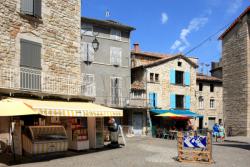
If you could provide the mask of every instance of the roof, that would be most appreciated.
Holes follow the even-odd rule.
[[[241,15],[237,17],[234,21],[222,34],[219,38],[221,40],[226,36],[228,32],[229,32],[235,27],[237,23],[239,23],[244,16],[249,12],[250,12],[250,6],[249,6],[240,14]]]
[[[145,52],[139,52],[131,51],[131,55],[132,54],[144,56],[150,57],[161,58],[159,59],[169,57],[174,55],[159,53]]]
[[[206,75],[198,73],[197,74],[197,79],[196,77],[197,81],[213,82],[215,82],[222,83],[222,79],[211,76]]]
[[[180,58],[186,60],[188,63],[196,68],[198,67],[198,65],[192,61],[187,57],[182,55],[183,54],[176,54],[178,55],[166,57],[153,62],[148,64],[135,67],[132,69],[139,68],[146,68],[156,66],[175,59],[177,58]]]
[[[145,86],[143,82],[137,81],[133,82],[131,85],[131,89],[136,90],[145,90]]]
[[[102,20],[91,18],[85,17],[81,17],[81,22],[93,23],[96,24],[106,26],[108,26],[120,29],[131,31],[135,30],[135,28],[127,25],[125,25],[116,21],[112,20]]]

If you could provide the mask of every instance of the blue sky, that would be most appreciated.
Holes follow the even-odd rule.
[[[82,16],[90,17],[99,19],[111,19],[135,27],[136,29],[131,36],[131,45],[135,42],[139,42],[141,50],[146,51],[175,54],[180,52],[185,53],[194,47],[209,36],[230,23],[248,6],[250,5],[250,0],[82,0]],[[193,52],[189,53],[188,56],[198,57],[200,62],[206,63],[210,64],[211,61],[217,61],[221,55],[221,44],[217,39],[220,33],[219,33]],[[105,17],[105,11],[109,9],[110,15],[108,18]]]

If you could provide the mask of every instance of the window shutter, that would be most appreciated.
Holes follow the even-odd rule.
[[[89,62],[93,62],[94,60],[94,53],[95,53],[94,49],[92,45],[92,43],[88,43],[88,60]]]
[[[170,94],[170,107],[171,109],[175,109],[176,107],[176,98],[175,94]]]
[[[185,96],[185,107],[186,109],[190,109],[190,105],[191,101],[189,100],[191,100],[189,95]]]
[[[34,0],[34,16],[41,17],[42,2],[42,1],[43,0]]]
[[[155,109],[158,105],[157,102],[158,104],[157,93],[154,93],[154,105]]]
[[[122,49],[120,47],[118,50],[118,62],[121,67],[122,61]]]
[[[24,66],[34,68],[41,68],[41,44],[34,42],[22,39],[21,40],[21,51],[20,62],[20,66]]]
[[[33,4],[33,0],[21,0],[21,12],[25,14],[33,15],[33,9],[34,5]]]
[[[81,60],[84,61],[88,61],[88,43],[84,42],[82,42],[81,45]]]
[[[176,81],[175,75],[175,71],[176,70],[172,69],[170,71],[170,82],[171,84],[175,84],[175,79]]]
[[[111,64],[114,64],[115,62],[114,52],[114,48],[112,46],[110,49],[110,58]]]
[[[185,85],[189,86],[190,84],[190,72],[185,72]]]
[[[154,101],[153,97],[153,93],[150,92],[149,95],[149,106],[152,107],[153,107],[153,99]]]

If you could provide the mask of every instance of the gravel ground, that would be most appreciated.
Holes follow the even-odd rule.
[[[140,138],[131,138],[127,139],[127,146],[122,148],[109,150],[105,149],[97,152],[67,153],[70,155],[75,154],[74,156],[66,157],[43,161],[44,162],[26,163],[14,166],[30,167],[34,166],[39,167],[51,167],[49,166],[67,167],[71,166],[72,167],[155,167],[153,166],[162,167],[167,167],[185,166],[189,167],[194,166],[201,166],[238,167],[249,167],[250,161],[250,145],[246,143],[228,142],[216,144],[213,145],[213,157],[215,164],[210,165],[187,163],[180,163],[175,161],[174,159],[177,155],[177,145],[176,141],[159,139],[154,139],[146,137]]]

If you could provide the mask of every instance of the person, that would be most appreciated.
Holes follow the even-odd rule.
[[[118,138],[118,126],[114,118],[110,117],[112,118],[110,118],[108,123],[109,123],[108,129],[110,132],[110,136],[111,142],[109,146],[113,148],[118,147],[119,147]]]
[[[215,137],[216,141],[217,142],[219,135],[219,126],[216,122],[213,127],[213,136]]]
[[[223,142],[225,137],[225,128],[224,128],[222,123],[220,123],[219,128],[219,137],[221,142]]]

